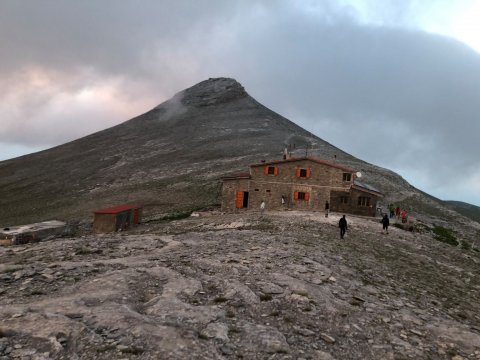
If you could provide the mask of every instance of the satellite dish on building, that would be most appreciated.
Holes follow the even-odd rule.
[[[361,178],[362,176],[361,172],[356,172],[356,176],[357,178]]]

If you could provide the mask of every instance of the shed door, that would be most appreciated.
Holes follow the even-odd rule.
[[[133,224],[138,224],[139,222],[139,209],[134,209],[134,213]]]
[[[236,208],[239,209],[244,208],[248,208],[248,192],[238,191],[236,193]]]

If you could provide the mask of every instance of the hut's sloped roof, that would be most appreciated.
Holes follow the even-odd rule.
[[[116,214],[124,211],[141,208],[141,205],[124,204],[122,205],[118,205],[113,207],[101,209],[94,211],[95,214]]]
[[[314,162],[320,164],[329,166],[340,169],[346,172],[353,173],[356,171],[348,167],[335,163],[330,162],[316,157],[292,157],[288,159],[277,160],[259,163],[250,165],[252,167],[271,165],[301,161],[305,160]]]
[[[354,183],[353,185],[359,188],[362,188],[371,192],[376,192],[374,193],[382,194],[379,190],[372,186],[368,184],[361,182],[356,179],[354,179]]]
[[[239,173],[227,175],[221,178],[224,180],[228,180],[243,179],[247,179],[251,178],[251,177],[250,173],[246,172],[242,172],[244,173]]]

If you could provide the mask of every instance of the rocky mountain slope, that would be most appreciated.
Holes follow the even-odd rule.
[[[311,149],[309,154],[340,162],[362,172],[365,181],[377,187],[387,195],[384,203],[393,202],[437,223],[454,223],[461,227],[470,226],[470,222],[440,201],[417,190],[394,172],[367,163],[353,157],[265,107],[252,98],[236,80],[225,78],[217,78],[204,81],[177,94],[172,98],[146,113],[114,127],[48,150],[14,159],[0,162],[0,227],[51,219],[70,220],[92,219],[92,210],[126,202],[144,204],[146,218],[153,218],[168,212],[214,206],[219,204],[221,176],[236,171],[247,171],[248,165],[263,159],[279,159],[285,147],[302,156],[307,148]],[[468,230],[463,233],[471,234],[476,232]]]
[[[177,221],[145,224],[130,232],[99,236],[88,235],[0,249],[0,359],[61,359],[290,359],[339,360],[376,359],[480,360],[480,280],[478,276],[480,253],[452,247],[434,240],[428,233],[411,233],[392,227],[388,235],[381,233],[381,224],[371,219],[348,216],[349,228],[345,239],[340,241],[337,224],[340,214],[333,214],[328,218],[318,213],[285,211],[228,215],[211,212]]]

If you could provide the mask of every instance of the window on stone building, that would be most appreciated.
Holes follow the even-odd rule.
[[[295,192],[294,193],[294,199],[297,200],[309,201],[309,196],[310,196],[308,192],[303,192],[297,191]]]
[[[349,197],[347,196],[341,196],[340,199],[340,203],[343,204],[348,204],[349,200]]]
[[[277,176],[278,174],[278,167],[274,166],[266,166],[264,172],[268,175],[272,175]]]
[[[296,172],[297,177],[304,178],[309,178],[311,175],[311,170],[308,168],[297,168],[297,174]]]
[[[370,197],[359,197],[358,200],[358,206],[362,206],[369,207],[370,205]]]
[[[343,173],[343,181],[351,181],[351,173]]]

